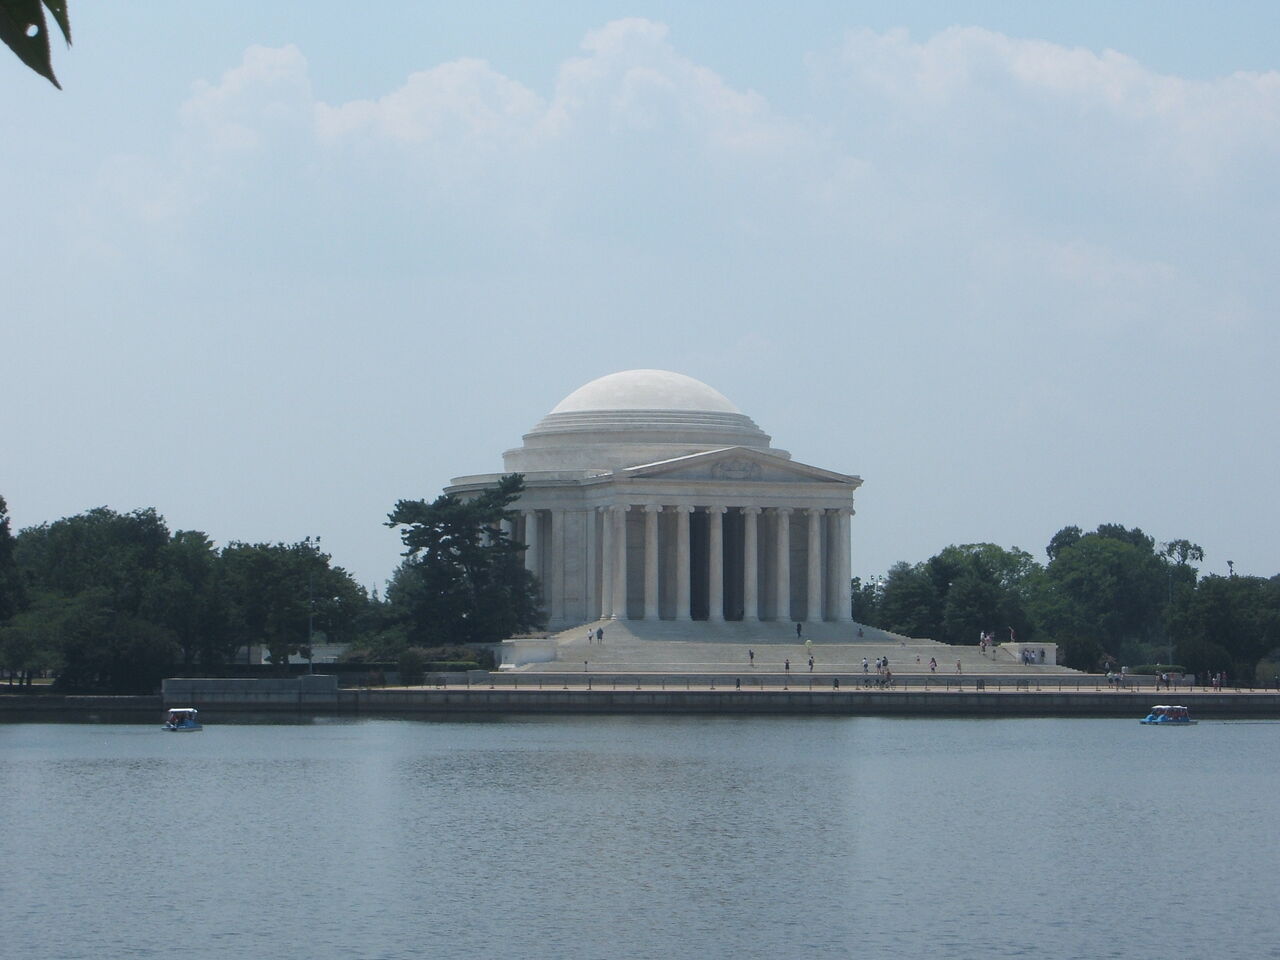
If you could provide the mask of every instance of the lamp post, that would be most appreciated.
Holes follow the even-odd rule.
[[[1172,605],[1172,582],[1173,566],[1170,560],[1173,544],[1168,542],[1161,542],[1160,546],[1164,554],[1167,572],[1167,594],[1166,627],[1166,638],[1168,650],[1169,664],[1173,664],[1173,644],[1170,625],[1173,610]]]
[[[309,563],[308,576],[308,641],[307,646],[308,674],[314,674],[313,646],[314,630],[314,563]],[[321,537],[317,535],[313,538],[309,535],[303,541],[314,556],[319,557]]]

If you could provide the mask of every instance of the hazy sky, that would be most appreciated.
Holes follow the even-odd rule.
[[[564,396],[594,377],[637,366],[678,370],[720,389],[798,460],[864,477],[853,525],[855,575],[925,558],[948,544],[986,540],[1041,552],[1060,526],[1117,522],[1204,546],[1207,571],[1275,575],[1280,515],[1280,329],[1280,4],[1244,3],[804,3],[784,14],[777,3],[380,3],[357,15],[348,2],[70,2],[76,47],[54,51],[61,94],[1,50],[0,489],[20,527],[98,507],[157,507],[173,529],[203,529],[221,543],[314,537],[368,586],[381,586],[398,560],[398,537],[380,524],[397,498],[433,498],[453,476],[501,469],[501,455]]]

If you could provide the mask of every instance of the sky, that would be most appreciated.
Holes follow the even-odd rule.
[[[629,368],[673,369],[715,386],[800,461],[862,477],[853,524],[853,574],[866,577],[959,543],[990,542],[1042,554],[1059,528],[1115,522],[1202,545],[1207,573],[1277,574],[1280,328],[1280,4],[1232,2],[925,3],[665,3],[381,3],[355,16],[349,2],[70,3],[75,46],[54,48],[61,93],[0,50],[0,489],[17,529],[96,508],[156,508],[174,529],[202,529],[217,541],[290,542],[311,536],[368,587],[382,587],[399,559],[399,537],[382,524],[397,499],[434,499],[453,476],[490,472],[555,403],[590,379]]]

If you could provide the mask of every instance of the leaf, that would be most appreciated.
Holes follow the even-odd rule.
[[[66,3],[62,0],[44,0],[44,5],[54,17],[58,24],[68,46],[72,43],[70,26]]]
[[[61,89],[53,70],[48,28],[41,0],[0,0],[0,39],[31,69]],[[68,43],[70,43],[70,27],[65,3],[60,0],[45,0]]]

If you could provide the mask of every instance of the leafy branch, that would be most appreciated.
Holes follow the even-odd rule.
[[[50,40],[45,11],[46,7],[57,24],[68,46],[71,46],[71,29],[65,0],[0,0],[0,38],[29,68],[49,80],[57,88],[62,89],[53,71]]]

